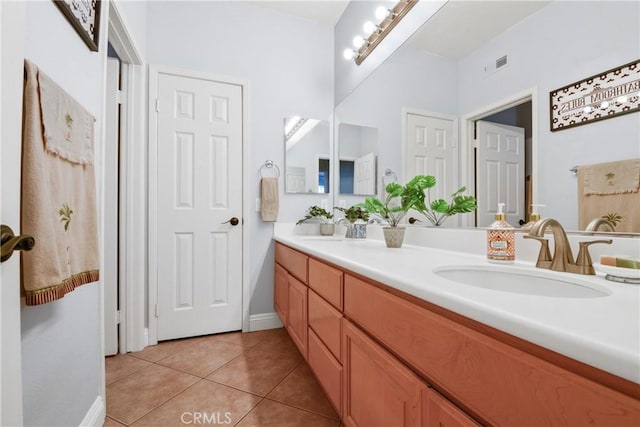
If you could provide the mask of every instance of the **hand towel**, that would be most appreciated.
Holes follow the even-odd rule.
[[[621,161],[602,163],[578,167],[584,175],[584,194],[587,195],[595,194],[600,195],[621,194],[638,192],[640,187],[640,159],[630,159]]]
[[[26,79],[24,93],[22,158],[21,217],[21,231],[34,237],[37,242],[31,251],[21,253],[22,265],[22,286],[27,305],[36,305],[55,301],[78,286],[99,280],[97,211],[93,159],[93,141],[85,141],[89,133],[93,140],[93,117],[66,93],[47,78],[34,64],[25,60]],[[59,105],[69,105],[70,109],[53,114],[47,113],[47,122],[43,122],[44,111],[55,111]],[[71,118],[73,126],[80,124],[81,130],[77,132],[69,132],[68,118],[56,116],[63,113]],[[51,145],[47,140],[47,135],[52,135]],[[65,150],[58,149],[61,143]],[[77,144],[83,147],[71,147]],[[91,130],[87,128],[89,121]]]
[[[587,168],[582,167],[578,167],[578,197],[579,229],[583,231],[593,219],[600,218],[610,213],[614,213],[622,217],[621,221],[615,226],[616,232],[640,232],[640,194],[637,192],[633,192],[610,194],[586,194],[585,187],[585,180]]]
[[[278,178],[273,177],[261,178],[261,216],[263,221],[268,222],[273,222],[277,221],[279,206]]]

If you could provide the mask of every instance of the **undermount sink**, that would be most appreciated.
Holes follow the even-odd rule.
[[[498,291],[531,295],[564,298],[595,298],[608,296],[612,293],[607,289],[596,284],[572,276],[564,276],[569,273],[558,273],[546,270],[530,270],[511,267],[472,265],[468,266],[456,265],[435,268],[432,272],[441,277],[462,284]]]
[[[343,236],[334,235],[330,236],[312,235],[309,235],[305,236],[301,236],[300,239],[303,240],[324,241],[341,241],[345,239],[345,237]]]

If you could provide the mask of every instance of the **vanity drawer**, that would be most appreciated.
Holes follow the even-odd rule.
[[[311,289],[308,294],[308,315],[309,325],[334,356],[340,361],[341,359],[341,322],[342,314],[314,292]]]
[[[589,380],[479,332],[347,274],[345,280],[345,315],[370,333],[460,406],[467,409],[486,424],[515,426],[520,425],[640,425],[640,404],[637,400]]]
[[[310,327],[308,333],[308,362],[318,381],[324,390],[327,396],[339,415],[342,416],[342,375],[343,369],[341,364],[336,360],[328,349],[323,344]]]
[[[309,259],[309,286],[329,302],[335,307],[342,311],[343,307],[343,279],[344,275],[342,271],[327,265],[314,259]]]
[[[297,251],[279,243],[276,243],[275,250],[275,261],[285,268],[288,272],[306,284],[307,280],[308,272],[307,268],[308,256],[305,255]]]

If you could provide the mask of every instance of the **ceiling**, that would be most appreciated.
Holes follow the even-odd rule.
[[[552,0],[507,1],[503,0],[449,0],[414,36],[410,42],[413,47],[443,56],[459,59],[470,53],[515,24],[548,4]],[[297,0],[281,1],[245,0],[249,3],[273,9],[334,27],[350,0]]]

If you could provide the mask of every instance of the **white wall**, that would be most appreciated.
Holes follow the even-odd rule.
[[[271,9],[238,2],[150,2],[148,6],[147,30],[147,61],[151,64],[160,64],[246,79],[249,83],[249,154],[251,215],[244,220],[251,235],[250,260],[251,314],[273,313],[273,262],[272,223],[261,223],[259,213],[253,211],[253,202],[259,195],[259,169],[267,159],[274,160],[284,174],[283,118],[294,115],[323,118],[331,116],[333,104],[333,51],[333,29],[310,21],[286,15]],[[319,203],[327,195],[284,195],[284,177],[281,173],[279,221],[294,221],[302,217],[309,206]]]
[[[539,197],[534,203],[546,204],[542,215],[558,218],[567,229],[578,229],[577,190],[576,177],[569,172],[573,166],[611,161],[640,156],[640,123],[638,114],[634,113],[552,133],[549,129],[549,91],[637,59],[640,53],[639,21],[640,2],[574,2],[556,1],[519,23],[460,61],[460,114],[464,115],[526,89],[536,87],[538,98],[538,174],[533,183],[538,189]],[[482,66],[508,53],[510,65],[488,77],[483,77]]]
[[[60,300],[40,306],[22,307],[22,346],[24,425],[64,426],[79,425],[96,399],[101,393],[101,374],[104,364],[100,325],[100,283],[83,285]],[[106,25],[101,26],[100,53],[91,52],[52,2],[27,2],[25,55],[95,116],[95,165],[100,165],[103,92],[103,70],[106,51]],[[96,184],[99,189],[100,170],[96,167]],[[103,11],[103,25],[107,13]]]

